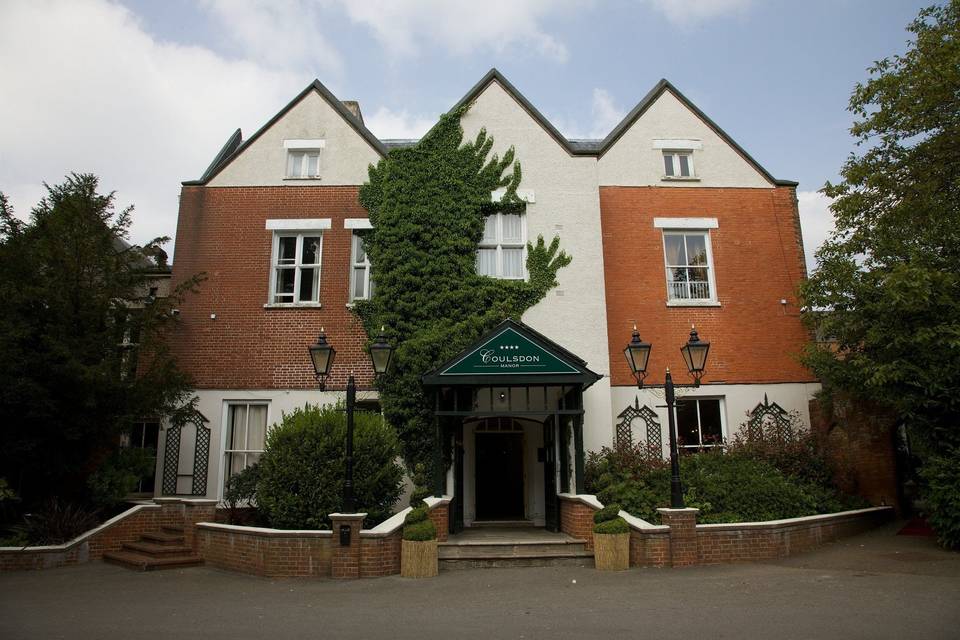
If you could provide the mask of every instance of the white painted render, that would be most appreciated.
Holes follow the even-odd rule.
[[[736,435],[747,420],[747,413],[763,402],[765,393],[770,402],[775,402],[788,412],[797,412],[803,424],[810,428],[809,402],[822,386],[818,383],[782,383],[778,384],[706,384],[696,389],[677,389],[677,397],[720,398],[724,437],[729,439]],[[616,386],[612,392],[612,412],[609,429],[605,436],[607,447],[613,441],[615,426],[619,421],[616,416],[629,406],[634,406],[635,399],[639,399],[640,408],[646,405],[656,412],[660,422],[664,457],[669,456],[667,412],[662,390]],[[634,442],[645,439],[644,429],[635,424],[634,431]],[[685,375],[677,374],[675,384],[688,383]],[[586,450],[596,450],[588,446]]]
[[[207,184],[213,187],[231,186],[332,185],[361,185],[368,179],[367,166],[378,162],[380,157],[377,151],[353,129],[333,107],[315,91],[311,91],[230,163]],[[320,156],[320,177],[316,179],[286,179],[287,155],[287,143],[304,140],[309,141],[323,140],[323,147]]]
[[[667,89],[663,92],[597,162],[600,186],[737,187],[772,188],[772,184]],[[664,180],[664,166],[662,150],[655,147],[655,141],[669,140],[699,141],[703,148],[684,146],[677,150],[693,148],[694,165],[698,180]]]
[[[548,244],[555,235],[560,237],[561,247],[574,260],[558,272],[559,286],[551,290],[543,300],[525,313],[522,321],[586,361],[589,369],[605,377],[585,392],[584,402],[587,413],[584,427],[585,441],[594,441],[593,430],[604,430],[603,419],[610,411],[608,351],[600,210],[595,158],[573,157],[544,130],[500,84],[494,80],[479,96],[462,120],[466,140],[474,139],[482,127],[494,138],[493,151],[502,156],[512,145],[522,168],[522,188],[536,194],[535,201],[526,205],[527,238],[533,243],[540,234]],[[576,329],[589,326],[589,331]]]

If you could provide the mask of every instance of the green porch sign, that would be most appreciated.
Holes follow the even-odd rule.
[[[442,372],[440,376],[457,375],[517,375],[580,374],[578,370],[516,331],[508,327],[473,350]]]

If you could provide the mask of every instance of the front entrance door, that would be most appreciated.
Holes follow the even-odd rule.
[[[476,440],[476,519],[481,520],[520,520],[524,518],[523,433],[476,432],[475,436]]]

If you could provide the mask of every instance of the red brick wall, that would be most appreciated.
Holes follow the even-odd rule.
[[[402,534],[402,528],[387,536],[381,537],[361,536],[361,554],[360,577],[377,577],[400,574]]]
[[[560,530],[564,533],[578,539],[586,540],[585,546],[588,550],[593,548],[593,515],[596,510],[592,507],[576,498],[560,497]]]
[[[65,549],[56,549],[40,550],[35,548],[0,550],[0,571],[42,569],[73,565],[101,559],[105,551],[119,551],[123,544],[139,540],[141,534],[160,529],[164,525],[180,525],[184,523],[182,510],[176,505],[134,507],[113,524],[82,541]]]
[[[670,537],[669,532],[655,533],[643,533],[636,530],[631,530],[630,549],[630,566],[647,566],[662,567],[670,564]]]
[[[836,393],[831,403],[824,407],[816,400],[810,401],[811,429],[820,437],[822,444],[830,459],[838,485],[847,493],[859,495],[874,505],[889,505],[900,508],[897,481],[896,456],[894,440],[895,418],[879,409]]]
[[[331,575],[332,535],[319,536],[283,535],[260,533],[249,529],[241,531],[199,527],[197,531],[198,551],[206,563],[214,567],[267,577],[311,577]]]
[[[449,502],[443,502],[435,506],[429,510],[428,515],[433,522],[436,528],[438,541],[442,542],[448,540],[449,530]]]
[[[307,350],[323,327],[337,351],[335,371],[327,383],[342,387],[352,369],[360,386],[369,386],[373,380],[368,357],[363,351],[364,333],[359,322],[347,307],[352,230],[344,229],[344,218],[367,218],[367,212],[357,203],[357,187],[186,187],[182,189],[172,280],[175,284],[203,271],[208,279],[180,305],[180,325],[174,329],[170,345],[182,368],[194,377],[197,388],[315,388],[316,384]],[[331,218],[331,228],[323,232],[320,284],[321,309],[265,309],[269,294],[273,232],[265,229],[265,220],[284,218]]]
[[[647,381],[661,384],[666,366],[686,377],[678,350],[688,338],[691,323],[695,323],[702,338],[712,342],[705,382],[749,383],[814,381],[813,375],[794,359],[809,336],[800,321],[795,291],[806,274],[794,188],[784,187],[769,189],[717,188],[600,187],[600,196],[609,343],[612,385],[635,385],[622,354],[636,320],[642,338],[653,344]],[[710,231],[719,307],[667,307],[662,230],[653,226],[654,217],[715,217],[720,227]]]

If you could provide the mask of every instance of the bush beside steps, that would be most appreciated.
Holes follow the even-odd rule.
[[[629,569],[630,526],[619,514],[622,507],[618,504],[610,504],[595,513],[593,531],[595,567],[599,570],[615,571]]]

